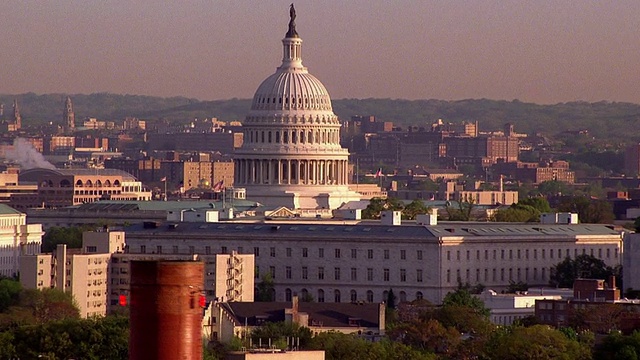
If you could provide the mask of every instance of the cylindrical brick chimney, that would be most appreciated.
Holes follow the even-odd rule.
[[[195,261],[131,261],[130,298],[130,327],[129,360],[155,359],[160,360],[176,360],[181,359],[202,360],[202,340],[201,329],[202,315],[201,300],[204,282],[204,263]]]

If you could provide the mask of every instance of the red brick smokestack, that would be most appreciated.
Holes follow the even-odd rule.
[[[200,302],[204,283],[204,266],[202,262],[188,261],[131,261],[130,299],[130,327],[129,360],[176,360],[181,359],[202,360],[202,337],[201,332],[202,310]]]

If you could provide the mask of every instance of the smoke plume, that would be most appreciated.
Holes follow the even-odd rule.
[[[26,170],[36,168],[56,169],[56,167],[45,159],[41,153],[37,151],[33,145],[24,138],[15,138],[13,144],[13,149],[9,148],[5,150],[5,157],[9,160],[11,160],[19,164],[22,170]]]

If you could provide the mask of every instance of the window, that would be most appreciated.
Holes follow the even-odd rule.
[[[146,252],[146,247],[145,245],[141,245],[140,248],[140,253],[145,254]]]
[[[497,281],[496,270],[494,267],[492,270],[492,281],[495,281],[493,282]]]
[[[470,252],[468,249],[466,252],[466,260],[470,260]]]
[[[484,259],[487,260],[488,260],[489,256],[488,250],[485,250],[484,253]]]
[[[350,298],[351,302],[357,302],[357,292],[355,290],[351,290],[350,293]]]
[[[513,270],[511,267],[509,270],[509,281],[513,281]]]
[[[488,282],[489,277],[488,276],[488,269],[484,269],[484,281],[487,282]]]
[[[447,251],[447,260],[451,260],[451,255],[450,257],[451,253],[450,251]]]
[[[406,260],[406,250],[401,250],[400,252],[400,256],[401,260]]]
[[[338,303],[341,302],[341,294],[339,290],[335,290],[334,293],[334,302]]]
[[[460,258],[460,251],[456,251],[456,260],[458,260],[459,262]]]
[[[319,251],[318,254],[319,258],[324,258],[324,250],[323,248],[319,248],[318,251]]]
[[[260,248],[258,247],[254,247],[254,256],[257,257],[260,255],[260,250],[259,252]]]
[[[335,258],[339,258],[341,257],[341,253],[340,249],[336,248],[335,251]]]
[[[480,250],[477,250],[476,253],[476,260],[480,260]]]
[[[505,279],[505,270],[503,267],[501,270],[501,281],[504,281]]]
[[[351,268],[351,281],[357,281],[357,268]]]
[[[271,266],[269,267],[270,271],[269,269],[272,278],[275,279],[276,277],[276,273],[275,266]]]
[[[450,283],[451,281],[451,270],[448,269],[446,273],[446,279],[447,283]]]
[[[417,292],[416,293],[416,299],[419,300],[423,299],[423,293],[419,291]]]
[[[157,253],[159,254],[162,254],[162,246],[158,245],[156,251],[157,249]]]
[[[308,257],[308,248],[303,248],[302,251],[302,257],[304,258]]]
[[[87,246],[86,251],[89,253],[93,253],[97,252],[97,247],[95,246]]]
[[[476,282],[480,282],[480,269],[476,269]]]
[[[290,248],[286,248],[286,257],[292,257],[292,249]]]
[[[226,254],[228,253],[227,248],[226,246],[222,246],[221,251],[221,253]]]
[[[509,250],[509,259],[513,259],[513,250]]]
[[[172,249],[173,254],[178,254],[178,246],[173,246]]]
[[[517,251],[517,258],[520,259],[521,259],[521,251],[519,248]]]
[[[323,303],[325,301],[324,294],[324,290],[320,289],[318,291],[317,301],[320,303]]]
[[[496,260],[497,256],[496,257],[497,251],[498,250],[493,250],[493,260]]]
[[[340,280],[340,274],[341,276],[340,269],[339,267],[335,267],[334,270],[334,279],[336,280]]]
[[[320,280],[324,280],[324,267],[318,267],[318,279]]]
[[[357,257],[357,250],[355,249],[351,249],[351,257],[352,259],[356,259]]]
[[[545,259],[545,249],[541,249],[541,255],[542,259]]]
[[[384,251],[384,259],[388,259],[390,258],[389,251],[390,250],[386,249]]]
[[[606,250],[606,257],[609,258],[610,258],[610,250],[608,247]]]
[[[417,250],[417,260],[423,260],[423,251],[421,250]]]
[[[372,303],[374,301],[373,296],[373,291],[369,290],[366,293],[366,301],[370,303]]]
[[[368,249],[367,252],[367,258],[369,259],[373,259],[373,249]]]
[[[505,250],[501,250],[501,259],[505,259]]]
[[[373,281],[373,268],[367,268],[367,281]]]
[[[276,249],[275,247],[271,247],[270,250],[270,256],[272,257],[276,257]]]
[[[406,269],[400,269],[400,281],[402,282],[406,282]]]
[[[292,268],[289,266],[288,265],[285,269],[285,275],[286,279],[291,279],[292,277]]]
[[[285,301],[292,301],[292,293],[291,289],[287,288],[285,291]]]
[[[390,269],[386,268],[384,269],[383,270],[383,281],[389,281],[390,277]]]
[[[529,259],[529,249],[526,249],[525,252],[525,258],[528,259]]]
[[[416,276],[416,281],[419,282],[423,282],[423,270],[421,269],[417,269]]]

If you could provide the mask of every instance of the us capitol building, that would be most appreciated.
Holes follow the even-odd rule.
[[[295,28],[295,9],[291,5],[289,28],[283,40],[283,60],[276,72],[261,83],[254,95],[251,108],[244,123],[244,145],[235,153],[235,186],[245,188],[248,198],[262,203],[267,206],[284,206],[291,209],[334,209],[346,202],[360,199],[360,195],[348,188],[349,176],[348,151],[340,146],[340,122],[333,112],[330,96],[323,84],[302,65],[301,50],[302,41]]]

